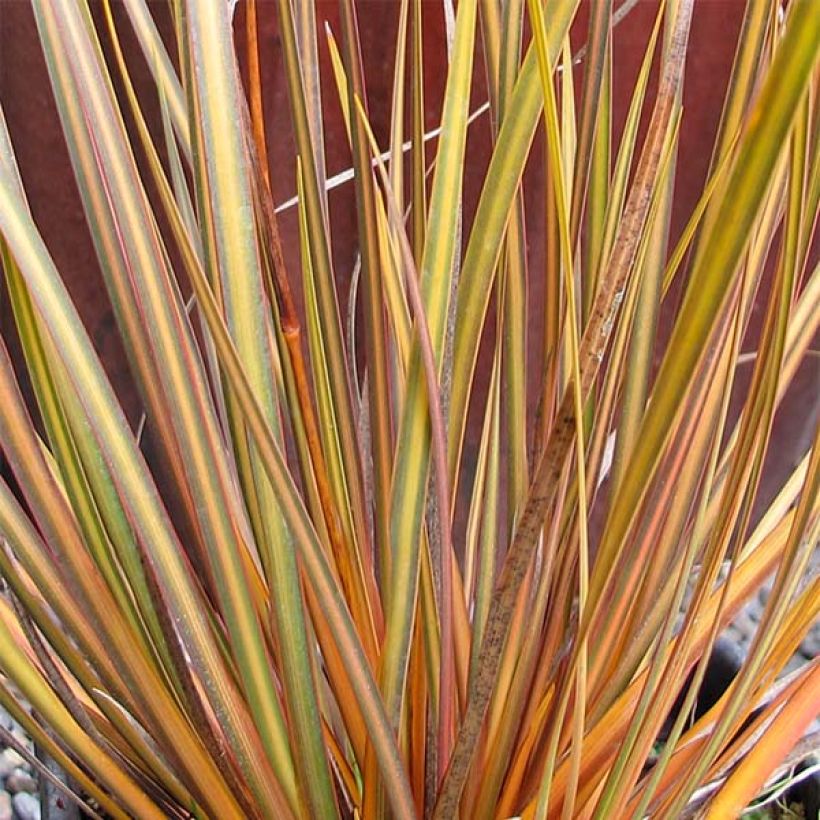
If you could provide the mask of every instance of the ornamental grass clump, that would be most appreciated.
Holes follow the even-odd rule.
[[[173,42],[162,41],[145,0],[122,0],[161,102],[161,127],[146,121],[108,0],[94,19],[85,0],[30,0],[84,214],[152,437],[151,458],[144,456],[143,425],[130,426],[31,214],[4,118],[0,117],[0,247],[7,293],[35,402],[25,403],[5,340],[0,345],[0,445],[10,471],[0,484],[0,701],[100,814],[140,818],[554,818],[733,817],[785,769],[819,706],[820,661],[779,675],[820,612],[820,578],[805,576],[818,529],[819,434],[762,510],[754,510],[775,414],[819,327],[820,270],[812,250],[820,193],[820,3],[748,0],[706,183],[681,236],[669,241],[693,0],[660,2],[620,139],[613,140],[612,30],[632,4],[593,3],[583,55],[572,55],[568,38],[579,0],[445,0],[447,73],[437,129],[425,120],[425,34],[438,5],[398,0],[389,137],[381,144],[371,130],[355,0],[340,0],[340,30],[324,29],[311,3],[248,1],[236,30],[227,1],[176,0],[160,12],[173,15]],[[299,236],[281,235],[266,150],[288,136],[265,129],[257,24],[261,15],[276,15],[293,132],[292,186]],[[350,293],[334,270],[321,97],[342,109],[352,162],[359,261]],[[716,637],[771,574],[774,585],[742,668],[717,703],[694,721],[689,717]],[[523,169],[532,156],[543,163],[544,254],[528,254]],[[749,385],[735,385],[754,305],[763,313]],[[489,129],[493,149],[487,167],[472,164],[464,146],[472,127]],[[480,52],[489,117],[475,124],[474,86]],[[463,208],[465,181],[481,190],[475,210]],[[681,691],[685,701],[657,740]],[[283,244],[299,252],[286,271]]]

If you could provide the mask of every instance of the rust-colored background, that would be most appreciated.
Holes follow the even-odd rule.
[[[139,416],[139,404],[91,246],[54,105],[31,11],[26,0],[0,0],[0,96],[35,218],[84,319],[130,419]],[[741,0],[697,0],[686,72],[683,121],[672,226],[672,242],[677,238],[702,189],[745,3]],[[272,181],[276,202],[290,198],[294,189],[294,152],[273,2],[259,1],[266,113],[269,127]],[[816,356],[805,362],[777,420],[762,496],[769,497],[810,441],[820,405],[820,367]],[[389,0],[359,0],[358,11],[371,116],[379,139],[386,140],[398,4]],[[642,1],[616,30],[614,62],[616,136],[626,114],[630,94],[657,7],[655,0]],[[357,245],[352,184],[330,194],[334,260],[341,293],[345,293]],[[426,104],[428,128],[436,124],[440,108],[445,55],[441,2],[431,0],[426,5],[425,65],[428,82]],[[488,157],[488,124],[485,118],[472,125],[468,147],[470,163],[465,182],[465,215],[468,226]],[[327,164],[330,175],[348,166],[349,156],[330,74],[326,73],[324,104],[327,126]],[[538,147],[527,171],[529,261],[534,272],[543,256],[539,201],[542,188],[540,151]],[[133,71],[133,79],[154,125],[158,125],[158,104],[151,79],[121,8],[115,14]],[[291,211],[280,220],[291,272],[297,269],[296,225]],[[320,22],[327,20],[336,34],[340,32],[336,2],[319,0],[316,11]],[[165,36],[171,31],[165,2],[152,2],[151,7]],[[0,305],[3,338],[14,348],[14,333],[7,305]],[[572,31],[575,48],[585,39],[587,9],[585,3]],[[475,61],[474,103],[483,101],[481,57]],[[531,359],[536,363],[538,316],[531,314]],[[744,390],[752,367],[748,363],[739,378],[738,395]],[[537,282],[533,277],[531,305],[538,305]],[[237,31],[243,31],[242,5],[237,14]],[[745,347],[752,350],[756,342],[752,331]],[[327,47],[319,44],[327,70]],[[101,21],[99,5],[92,2],[97,19]]]

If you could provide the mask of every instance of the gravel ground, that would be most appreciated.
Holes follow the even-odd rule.
[[[38,780],[30,763],[17,751],[7,745],[0,753],[0,779],[4,787],[0,793],[0,820],[40,820],[41,814]],[[28,750],[33,753],[33,744],[22,728],[4,709],[0,706],[0,725]]]
[[[769,578],[763,585],[755,598],[751,599],[732,624],[724,633],[725,636],[737,642],[746,653],[758,626],[773,583],[774,578]],[[820,621],[816,621],[807,634],[783,672],[788,674],[820,654]],[[820,547],[813,552],[804,583],[820,574]]]

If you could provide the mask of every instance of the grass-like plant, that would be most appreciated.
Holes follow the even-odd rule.
[[[668,244],[692,0],[661,2],[617,151],[612,148],[612,4],[593,2],[582,70],[574,72],[568,34],[579,0],[449,0],[448,69],[438,134],[425,154],[424,22],[435,11],[419,0],[395,0],[398,33],[389,145],[377,145],[369,126],[354,0],[340,0],[341,31],[320,32],[311,3],[267,2],[257,12],[277,15],[293,125],[301,265],[287,272],[268,177],[264,123],[254,0],[247,0],[246,29],[234,33],[227,1],[173,1],[176,52],[168,55],[144,0],[123,0],[161,99],[164,131],[152,134],[143,117],[106,0],[107,29],[96,31],[86,0],[31,0],[88,227],[156,445],[147,464],[29,210],[4,120],[0,119],[0,226],[5,281],[37,407],[25,406],[5,343],[0,346],[0,442],[16,483],[0,482],[0,567],[9,593],[0,600],[0,700],[80,789],[111,817],[257,817],[612,818],[734,816],[777,773],[818,709],[820,662],[777,678],[820,610],[820,579],[803,577],[819,527],[819,436],[762,515],[751,518],[774,415],[819,326],[820,272],[811,252],[820,195],[820,2],[749,0],[706,185],[679,242]],[[344,111],[354,171],[359,253],[358,335],[341,311],[331,253],[319,80]],[[776,574],[759,631],[739,674],[718,704],[692,724],[689,714],[715,638],[770,573]],[[545,258],[527,258],[522,177],[538,128],[545,134]],[[475,168],[465,154],[473,64],[483,46],[493,147],[489,167]],[[764,311],[751,378],[737,421],[727,410],[754,304]],[[676,279],[684,289],[659,370],[653,371],[660,307]],[[541,280],[543,327],[539,355],[527,357],[528,286]],[[474,215],[461,208],[464,180],[479,174],[482,191]],[[689,694],[662,747],[655,741],[681,689]],[[475,465],[463,458],[468,416],[479,419]],[[318,52],[329,47],[336,81],[319,74]],[[247,51],[247,83],[240,80],[234,42]],[[653,59],[661,65],[657,94],[646,93]],[[475,390],[479,346],[490,373]],[[99,38],[113,42],[113,60],[105,62]],[[637,139],[643,111],[650,112],[645,140]]]

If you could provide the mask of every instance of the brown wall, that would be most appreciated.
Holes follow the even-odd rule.
[[[20,0],[0,0],[0,95],[35,218],[77,304],[130,418],[138,416],[139,404],[101,282],[69,164],[28,4]],[[744,7],[744,0],[697,0],[688,59],[672,238],[679,234],[698,197],[704,179]],[[263,45],[262,63],[271,149],[272,180],[276,201],[287,199],[294,190],[293,146],[273,3],[260,2],[260,28]],[[358,7],[371,114],[378,138],[385,140],[392,83],[391,69],[398,5],[388,0],[360,0]],[[820,373],[816,356],[804,365],[789,399],[789,410],[778,419],[776,446],[772,448],[770,478],[776,480],[793,464],[811,436],[820,401]],[[641,2],[618,28],[615,37],[615,121],[619,128],[626,114],[631,88],[656,9],[654,0]],[[334,259],[341,292],[345,293],[356,250],[356,229],[352,185],[330,194]],[[444,43],[440,2],[425,4],[428,25],[425,64],[430,86],[426,95],[428,125],[436,124],[442,93]],[[328,125],[327,152],[329,174],[348,167],[349,157],[329,72],[323,102]],[[543,182],[538,152],[527,169],[529,258],[535,271],[543,253],[538,202]],[[465,211],[468,221],[476,200],[489,149],[486,119],[472,126],[468,148],[473,170],[465,180]],[[116,15],[134,70],[134,80],[155,123],[159,114],[149,75],[130,32],[125,14],[120,10]],[[291,271],[297,270],[296,226],[292,212],[282,217],[281,225]],[[327,19],[337,37],[340,33],[336,1],[317,0],[318,19]],[[572,33],[574,46],[584,41],[588,6],[585,2]],[[476,60],[474,102],[482,100],[482,64]],[[164,3],[153,2],[157,18],[166,34],[169,29]],[[10,316],[5,305],[0,313],[4,338],[12,340]],[[533,278],[533,304],[537,304],[537,278]],[[533,311],[531,327],[538,327],[538,318]],[[243,18],[241,8],[237,20],[240,31]],[[321,45],[327,70],[326,46]]]

